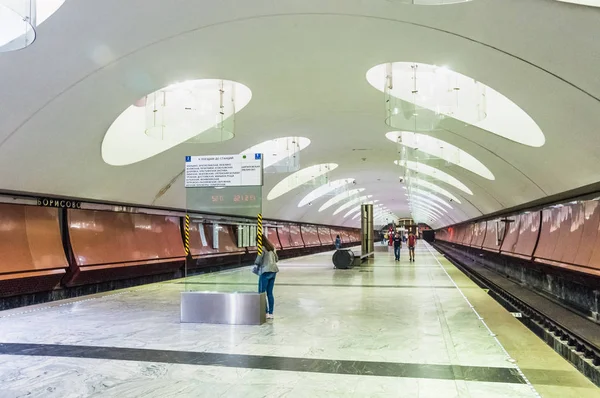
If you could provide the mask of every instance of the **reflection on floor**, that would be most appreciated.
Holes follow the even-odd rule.
[[[179,291],[188,290],[250,291],[256,289],[256,276],[245,268],[141,287],[84,299],[0,312],[0,397],[7,397],[255,397],[525,397],[594,397],[600,391],[425,243],[417,247],[416,262],[410,264],[404,251],[398,265],[388,253],[378,252],[375,261],[351,270],[333,270],[330,252],[281,262],[275,289],[275,319],[261,326],[234,326],[179,323]]]

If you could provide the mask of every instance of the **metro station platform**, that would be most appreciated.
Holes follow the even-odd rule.
[[[275,318],[260,326],[238,326],[179,323],[180,292],[187,287],[199,290],[255,291],[256,278],[247,267],[90,296],[0,312],[0,398],[32,397],[356,397],[598,397],[600,390],[426,243],[420,242],[414,263],[408,262],[408,252],[403,249],[399,265],[390,253],[378,252],[371,263],[349,270],[333,270],[330,252],[282,261],[275,285]]]

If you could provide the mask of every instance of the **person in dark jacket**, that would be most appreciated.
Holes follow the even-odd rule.
[[[339,235],[337,235],[335,241],[335,245],[336,249],[340,249],[341,247],[341,239]]]
[[[400,234],[396,232],[393,238],[395,261],[400,261],[400,252],[402,244],[402,240]]]

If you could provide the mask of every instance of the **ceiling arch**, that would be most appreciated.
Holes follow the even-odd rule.
[[[136,3],[108,0],[101,2],[67,2],[40,27],[37,41],[22,52],[0,54],[0,87],[0,189],[51,194],[146,205],[185,207],[185,193],[180,175],[184,155],[239,153],[263,141],[284,136],[304,136],[312,142],[300,155],[301,168],[324,163],[340,164],[328,176],[328,180],[355,179],[356,185],[402,218],[411,212],[398,179],[397,152],[384,135],[390,131],[383,121],[383,96],[367,84],[363,76],[370,67],[393,60],[444,65],[497,89],[530,115],[547,137],[541,148],[522,147],[499,137],[490,137],[477,128],[451,123],[435,137],[466,151],[480,161],[497,177],[492,181],[454,165],[445,165],[434,159],[425,162],[466,184],[474,195],[465,195],[441,182],[440,186],[461,201],[451,203],[442,194],[431,192],[452,206],[447,215],[459,221],[598,181],[599,137],[589,128],[600,123],[597,107],[600,90],[594,55],[600,52],[597,40],[599,10],[554,2],[521,2],[510,0],[475,1],[448,7],[409,7],[388,2],[347,0],[341,8],[339,2],[310,0],[299,3],[246,0],[234,0],[229,7],[202,7],[202,2],[184,1],[175,9],[158,0],[146,0],[142,19]],[[225,142],[208,144],[196,153],[181,145],[135,164],[117,167],[103,163],[100,150],[103,135],[122,110],[147,93],[190,78],[235,80],[252,90],[252,101],[236,115],[236,138]],[[318,212],[318,206],[296,206],[317,185],[304,184],[264,204],[265,217],[351,225],[345,212]],[[265,173],[265,194],[287,177],[288,173]],[[577,173],[565,166],[564,159],[577,159]],[[553,27],[559,23],[571,26],[569,32],[557,32]],[[156,196],[173,180],[173,185],[154,203]],[[525,25],[514,19],[515,13],[531,22]],[[383,40],[392,37],[413,37],[419,40]],[[538,43],[552,40],[552,49]]]

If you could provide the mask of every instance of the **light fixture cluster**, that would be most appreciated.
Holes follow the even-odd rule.
[[[319,177],[328,175],[327,174],[331,171],[337,168],[339,164],[333,163],[325,163],[304,168],[286,177],[273,187],[267,196],[267,200],[273,200],[283,195],[288,192],[312,181]]]
[[[249,88],[241,83],[219,79],[200,79],[173,84],[144,96],[120,114],[109,128],[102,142],[102,157],[106,163],[116,166],[128,165],[147,159],[185,142],[204,144],[224,141],[234,137],[234,115],[242,109],[250,102],[252,94]]]
[[[60,8],[66,0],[0,0],[0,52],[7,52],[22,49],[30,45],[35,41],[37,34],[37,27]]]

